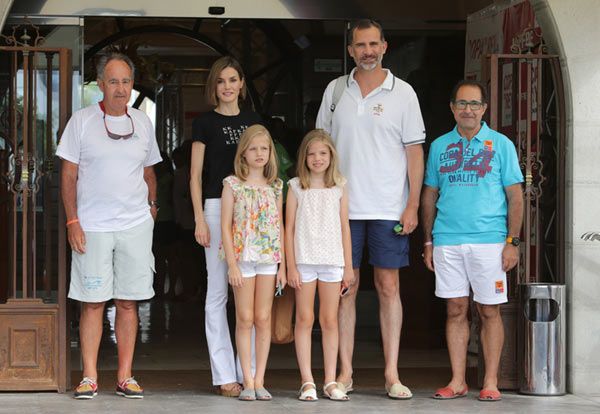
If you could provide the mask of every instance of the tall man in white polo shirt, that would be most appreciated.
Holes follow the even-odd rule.
[[[113,298],[116,308],[115,330],[118,350],[117,394],[130,398],[143,398],[143,390],[132,377],[132,364],[138,326],[137,301],[151,298],[155,294],[152,287],[154,261],[151,250],[153,226],[157,211],[156,196],[156,182],[153,165],[161,161],[153,126],[147,116],[139,110],[127,107],[133,86],[134,65],[126,55],[114,53],[101,57],[97,69],[98,85],[103,93],[103,101],[76,112],[67,125],[58,146],[57,155],[62,158],[61,192],[67,218],[68,240],[72,250],[71,282],[68,296],[83,303],[79,326],[84,378],[75,390],[75,399],[91,399],[97,394],[97,357],[102,334],[104,305]]]
[[[400,382],[397,366],[402,322],[402,306],[399,293],[399,269],[408,265],[408,236],[418,225],[417,215],[424,168],[422,144],[425,139],[424,126],[417,97],[412,87],[381,66],[387,46],[381,26],[372,20],[360,20],[350,27],[348,51],[356,64],[349,76],[339,102],[334,102],[336,80],[332,81],[326,89],[317,119],[317,127],[327,130],[333,136],[340,159],[341,169],[348,181],[349,195],[349,212],[352,236],[353,264],[357,281],[340,303],[340,372],[338,378],[338,387],[352,392],[352,360],[356,314],[355,305],[363,247],[366,240],[369,250],[369,263],[374,266],[374,280],[380,304],[380,319],[385,361],[385,386],[388,396],[395,399],[407,399],[412,397],[411,391]],[[402,224],[397,234],[394,227]]]

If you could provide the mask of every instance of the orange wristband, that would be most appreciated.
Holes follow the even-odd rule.
[[[77,223],[80,221],[76,218],[77,219],[73,219],[66,222],[66,226],[68,226],[72,224]]]

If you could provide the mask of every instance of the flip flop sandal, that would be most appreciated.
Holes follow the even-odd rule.
[[[347,385],[342,383],[343,382],[337,382],[337,387],[341,390],[347,394],[354,392],[353,383],[353,379],[351,378],[349,383]]]
[[[306,382],[301,385],[299,392],[299,396],[298,399],[302,401],[313,402],[318,400],[316,389],[316,384],[312,382]]]
[[[272,400],[272,396],[269,392],[269,391],[264,388],[259,388],[255,389],[256,400],[261,401],[270,401]]]
[[[392,399],[400,400],[404,400],[411,399],[413,395],[409,388],[399,382],[394,384],[390,387],[386,387],[387,396]]]
[[[432,398],[442,400],[454,399],[463,397],[467,396],[468,390],[467,386],[462,390],[456,393],[451,387],[447,386],[436,390]]]
[[[247,388],[249,389],[243,389],[240,393],[238,397],[238,400],[243,401],[255,401],[256,399],[256,393],[255,389],[251,389]]]
[[[480,401],[487,402],[496,402],[501,400],[502,399],[501,394],[499,391],[493,390],[481,390],[479,394],[478,400]]]
[[[333,381],[328,383],[323,386],[323,392],[326,397],[333,401],[340,401],[342,402],[349,401],[349,399],[348,395],[337,387],[337,382]],[[335,385],[335,388],[334,388],[330,391],[327,389],[333,385]]]

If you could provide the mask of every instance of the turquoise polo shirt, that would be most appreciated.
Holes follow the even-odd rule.
[[[520,169],[515,145],[505,136],[489,128],[486,123],[482,122],[481,129],[470,141],[460,136],[456,127],[450,132],[436,139],[430,146],[424,183],[428,186],[438,189],[437,213],[433,228],[433,245],[454,245],[472,243],[503,243],[507,235],[507,199],[504,187],[523,182],[523,175]]]

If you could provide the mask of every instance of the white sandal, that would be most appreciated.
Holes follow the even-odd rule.
[[[326,397],[333,401],[349,401],[349,398],[347,394],[340,389],[338,388],[336,380],[328,383],[323,386],[323,392]],[[336,388],[333,388],[330,393],[327,389],[334,384]]]
[[[341,390],[347,394],[354,392],[353,383],[353,379],[351,378],[349,383],[348,384],[344,384],[343,382],[338,381],[337,383],[337,387]]]
[[[316,384],[312,382],[306,382],[301,385],[301,386],[299,390],[299,395],[298,399],[302,401],[306,401],[310,402],[317,401],[318,399],[316,389]],[[311,386],[310,388],[308,387]]]

